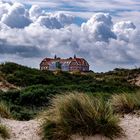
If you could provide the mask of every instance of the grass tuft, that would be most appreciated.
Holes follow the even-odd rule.
[[[138,93],[128,94],[130,93],[117,94],[112,96],[111,103],[115,112],[120,113],[131,113],[135,110],[136,110],[140,109],[140,92],[136,92]]]
[[[112,138],[120,136],[123,134],[122,129],[118,124],[119,120],[117,116],[113,114],[113,112],[111,106],[107,103],[102,100],[97,99],[92,96],[87,95],[82,93],[69,93],[71,94],[63,95],[59,95],[55,96],[52,100],[51,105],[48,109],[44,114],[44,121],[42,126],[43,130],[44,138],[46,140],[57,140],[55,139],[61,140],[65,140],[70,139],[72,135],[89,136],[93,136],[97,134],[99,134],[103,135],[112,139]]]
[[[0,102],[0,117],[5,118],[11,118],[11,115],[10,110],[7,105],[3,102]]]
[[[5,127],[7,126],[1,125],[0,126],[0,138],[7,139],[11,138],[10,137],[10,135],[7,128]]]

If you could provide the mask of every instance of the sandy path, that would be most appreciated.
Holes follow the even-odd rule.
[[[19,121],[4,119],[1,120],[2,124],[6,125],[11,131],[11,139],[9,140],[41,140],[40,136],[39,135],[39,122],[38,124],[37,120],[25,121]],[[129,115],[125,115],[125,117],[123,118],[121,118],[121,122],[120,125],[123,129],[125,133],[126,137],[118,138],[113,140],[140,140],[140,117]],[[85,138],[84,140],[111,140],[102,136],[97,135],[97,136]],[[73,140],[83,140],[83,138],[79,137],[75,136],[77,137],[73,137]]]
[[[10,140],[41,140],[40,136],[39,135],[39,124],[36,120],[24,121],[19,121],[13,120],[3,119],[2,118],[1,123],[7,126],[11,132],[11,136]]]

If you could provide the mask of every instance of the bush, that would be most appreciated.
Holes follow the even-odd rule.
[[[10,104],[10,108],[11,112],[13,118],[17,120],[23,121],[27,120],[26,121],[33,119],[34,119],[37,114],[41,109],[28,107],[29,108],[22,106],[21,106]]]
[[[11,102],[9,103],[19,104],[20,100],[20,90],[12,90],[5,92],[1,92],[0,95],[0,101]]]
[[[34,85],[36,86],[32,86],[28,87],[21,91],[20,98],[20,104],[22,105],[35,106],[39,107],[40,106],[45,106],[47,105],[49,101],[49,97],[52,95],[54,95],[58,93],[57,90],[54,86],[48,86],[38,85]]]
[[[44,122],[42,126],[44,137],[45,140],[57,140],[55,139],[63,140],[70,139],[72,135],[91,136],[93,136],[97,134],[100,134],[110,138],[113,138],[117,136],[121,136],[122,132],[122,128],[118,125],[119,121],[118,117],[114,114],[109,104],[101,100],[93,98],[93,96],[90,96],[85,94],[75,93],[76,94],[70,93],[72,94],[63,95],[59,95],[55,96],[52,100],[51,105],[46,112],[43,113]]]
[[[10,135],[7,128],[4,126],[0,124],[0,139],[3,138],[4,139],[8,138],[9,140],[10,136]]]
[[[11,118],[10,110],[4,102],[0,102],[0,116],[4,118]]]
[[[120,113],[131,113],[135,110],[140,109],[140,93],[134,93],[132,94],[128,93],[124,93],[122,94],[117,94],[112,96],[111,103],[115,112]]]
[[[52,85],[56,87],[64,86],[69,87],[74,87],[74,90],[78,91],[87,92],[107,92],[111,93],[124,91],[126,92],[130,91],[134,90],[133,91],[137,89],[137,87],[133,85],[133,86],[127,81],[129,75],[135,75],[133,74],[133,70],[124,70],[126,69],[111,71],[112,72],[103,73],[97,74],[99,73],[95,73],[79,74],[81,73],[75,74],[71,74],[67,72],[58,71],[56,75],[52,72],[48,71],[42,71],[35,69],[30,68],[13,63],[8,62],[4,64],[0,64],[0,70],[1,74],[5,75],[5,80],[6,80],[10,83],[20,87],[24,87],[41,84],[44,85]],[[137,74],[139,70],[140,69],[137,70]]]

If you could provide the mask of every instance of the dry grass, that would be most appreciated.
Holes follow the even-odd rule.
[[[120,113],[131,113],[135,110],[136,110],[140,109],[140,92],[138,92],[136,93],[131,94],[127,93],[120,94],[116,95],[118,94],[112,96],[111,103],[115,112]]]
[[[0,117],[5,118],[11,118],[11,116],[10,111],[8,107],[4,102],[0,102]]]
[[[0,126],[0,140],[1,138],[5,139],[9,139],[10,137],[9,131],[8,130],[5,126],[1,125]]]
[[[110,105],[101,100],[100,100],[88,95],[80,93],[69,93],[71,94],[63,95],[58,95],[53,98],[52,101],[51,105],[48,109],[43,115],[44,115],[44,120],[42,128],[43,128],[44,139],[47,140],[65,140],[70,139],[72,135],[89,136],[93,136],[97,134],[100,134],[105,136],[111,138],[117,137],[122,135],[122,128],[118,125],[119,121],[118,116],[114,115]]]

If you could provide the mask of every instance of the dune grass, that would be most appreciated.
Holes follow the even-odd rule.
[[[0,104],[0,117],[5,118],[11,118],[11,115],[10,110],[6,104],[7,103],[5,103],[1,101]]]
[[[136,110],[140,109],[140,92],[136,92],[138,93],[129,94],[131,93],[126,93],[113,95],[111,99],[111,104],[115,112],[120,113],[131,113]]]
[[[97,134],[99,134],[103,135],[112,139],[115,137],[121,136],[123,133],[122,128],[118,125],[119,121],[118,117],[114,114],[110,105],[102,100],[97,99],[92,96],[87,95],[82,93],[68,93],[70,94],[62,95],[58,95],[53,98],[50,107],[45,111],[43,115],[44,119],[42,127],[43,135],[44,135],[43,139],[46,140],[64,140],[71,139],[72,134],[73,135],[88,136],[93,136]]]
[[[3,139],[1,138],[6,139],[10,138],[10,135],[8,129],[7,130],[6,126],[0,124],[0,139]]]

